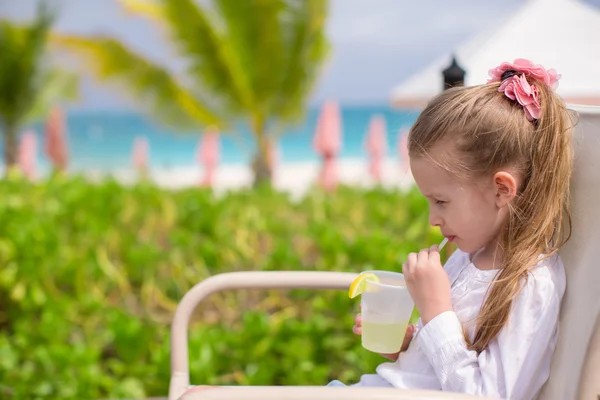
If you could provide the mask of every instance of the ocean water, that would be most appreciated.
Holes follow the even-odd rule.
[[[69,155],[70,153],[69,169],[78,171],[90,169],[107,171],[131,167],[133,142],[137,136],[144,136],[148,140],[150,148],[150,163],[152,168],[162,168],[192,166],[197,164],[195,156],[201,131],[182,132],[154,122],[146,116],[130,112],[79,111],[67,113]],[[410,127],[418,116],[418,111],[392,109],[384,106],[354,107],[341,106],[343,143],[340,158],[366,158],[364,143],[370,119],[375,115],[384,116],[387,125],[388,157],[397,157],[398,139],[399,134]],[[310,109],[303,120],[296,124],[287,128],[279,137],[277,144],[279,162],[307,162],[319,160],[318,155],[313,151],[312,142],[319,111],[318,109]],[[220,164],[247,164],[251,159],[254,149],[254,142],[251,134],[245,126],[240,124],[230,132],[222,132]],[[43,169],[49,167],[43,152],[42,128],[40,123],[28,128],[35,130],[38,136],[38,165]]]

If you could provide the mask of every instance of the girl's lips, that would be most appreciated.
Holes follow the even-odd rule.
[[[456,237],[457,236],[446,236],[446,238],[447,238],[449,242],[454,242],[454,241]]]

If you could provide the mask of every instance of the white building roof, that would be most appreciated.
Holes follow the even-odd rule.
[[[460,66],[466,70],[465,84],[469,86],[486,83],[488,76],[488,70],[497,66],[503,61],[512,61],[517,58],[526,58],[549,69],[554,68],[562,77],[557,91],[568,103],[591,104],[600,105],[600,10],[576,0],[530,0],[525,4],[503,24],[495,29],[481,34],[458,48],[454,53]],[[451,64],[452,54],[447,54],[414,75],[392,90],[391,102],[394,107],[421,107],[432,97],[441,92],[443,85],[442,70]]]

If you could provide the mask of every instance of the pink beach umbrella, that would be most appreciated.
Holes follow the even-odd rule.
[[[218,164],[220,156],[220,147],[219,132],[214,128],[208,128],[203,134],[199,143],[197,154],[197,160],[204,168],[205,172],[203,180],[201,184],[203,186],[212,186],[214,181],[214,176],[217,164]]]
[[[398,152],[400,159],[400,167],[402,172],[406,173],[410,172],[410,167],[408,147],[408,131],[401,131],[398,136]]]
[[[323,159],[322,166],[319,177],[319,184],[326,190],[330,191],[334,190],[338,182],[338,177],[335,159],[341,148],[342,136],[341,118],[338,104],[334,101],[328,101],[323,106],[320,113],[315,133],[313,145],[316,152],[320,154]]]
[[[37,138],[35,132],[31,131],[25,131],[22,136],[19,145],[18,159],[18,163],[20,168],[27,178],[32,179],[34,178],[36,168],[37,150]]]
[[[133,146],[132,155],[132,160],[135,167],[142,175],[147,175],[149,168],[149,143],[145,137],[140,136],[135,138]]]
[[[50,112],[50,114],[45,126],[45,151],[53,166],[56,171],[63,171],[66,169],[68,160],[68,152],[66,138],[66,125],[64,113],[59,107],[53,107]]]
[[[386,123],[384,117],[379,115],[376,115],[371,119],[366,140],[366,148],[369,155],[369,173],[376,182],[381,182],[382,176],[383,163],[387,150],[387,142]]]

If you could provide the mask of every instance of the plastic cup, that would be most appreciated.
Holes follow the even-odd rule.
[[[373,273],[380,278],[380,282],[367,281],[365,290],[361,295],[362,341],[362,346],[371,351],[379,353],[391,354],[400,351],[413,309],[414,303],[406,287],[403,274],[389,271],[365,271]]]

